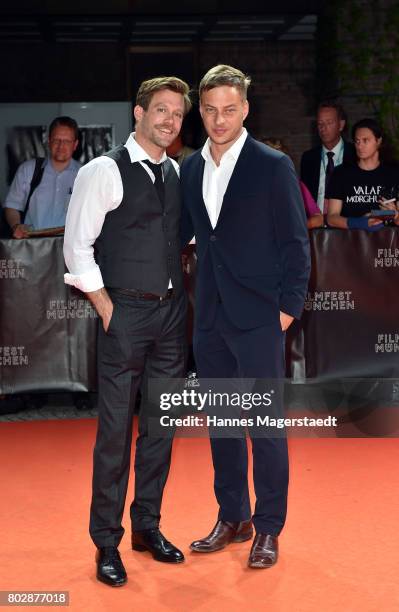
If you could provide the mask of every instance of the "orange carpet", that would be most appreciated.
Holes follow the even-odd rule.
[[[206,534],[215,522],[216,506],[212,491],[212,473],[208,442],[204,439],[176,439],[172,468],[164,498],[162,528],[167,537],[186,552],[186,564],[170,566],[153,561],[148,553],[132,552],[129,548],[129,517],[125,515],[126,534],[119,547],[130,579],[125,587],[113,589],[96,581],[93,546],[87,532],[91,471],[91,457],[96,425],[94,420],[3,423],[0,428],[1,521],[0,590],[70,591],[70,609],[78,611],[160,611],[193,612],[214,611],[331,612],[397,612],[399,608],[399,445],[397,439],[290,439],[291,482],[287,525],[280,539],[280,562],[270,570],[250,570],[245,567],[251,543],[235,544],[220,552],[208,555],[190,554],[188,547],[190,541]]]

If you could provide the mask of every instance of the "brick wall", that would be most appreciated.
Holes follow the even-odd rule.
[[[282,138],[287,145],[297,165],[302,151],[312,146],[314,138],[312,127],[314,109],[313,98],[313,87],[315,71],[315,55],[313,42],[303,42],[220,44],[202,44],[194,50],[197,60],[193,81],[194,85],[208,68],[217,63],[227,63],[237,66],[252,76],[253,82],[250,91],[251,110],[247,122],[248,128],[255,137],[272,136]],[[128,53],[121,44],[46,44],[32,43],[29,48],[14,44],[0,48],[1,57],[7,61],[0,62],[0,102],[109,101],[129,100]]]
[[[306,42],[287,42],[285,43],[262,43],[233,45],[209,44],[200,47],[200,75],[216,63],[228,63],[238,67],[252,77],[252,83],[249,91],[250,113],[246,122],[249,130],[255,137],[270,136],[283,139],[294,161],[298,165],[301,153],[313,144],[313,136],[312,127],[314,107],[313,100],[313,87],[315,67],[314,44]]]

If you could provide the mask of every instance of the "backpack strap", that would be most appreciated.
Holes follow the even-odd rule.
[[[35,162],[35,166],[33,174],[30,185],[30,189],[23,212],[21,214],[21,223],[24,223],[25,218],[28,210],[30,201],[33,193],[40,183],[42,179],[44,170],[43,163],[46,159],[42,157],[38,157]]]

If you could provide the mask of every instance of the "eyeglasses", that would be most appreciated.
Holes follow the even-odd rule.
[[[321,129],[325,127],[330,127],[336,124],[338,122],[335,120],[328,120],[324,122],[317,122],[317,126],[320,130]]]
[[[71,145],[75,142],[74,140],[66,139],[50,139],[51,144],[53,144],[57,146],[64,145]]]

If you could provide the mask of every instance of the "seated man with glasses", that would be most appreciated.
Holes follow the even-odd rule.
[[[49,128],[48,157],[44,159],[32,159],[22,163],[18,169],[3,205],[6,219],[11,229],[12,236],[17,239],[29,237],[28,230],[60,227],[65,225],[66,214],[74,182],[81,164],[72,158],[74,152],[78,145],[78,126],[75,120],[65,115],[54,119]]]

